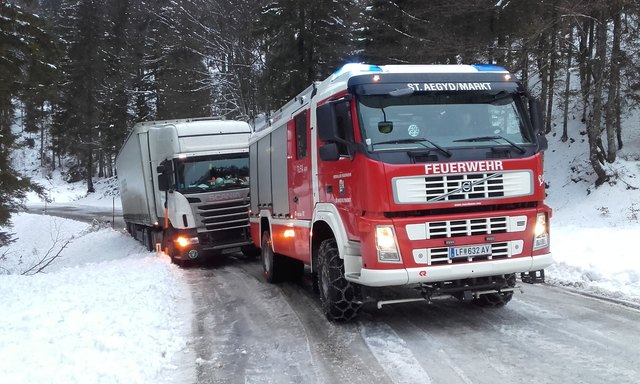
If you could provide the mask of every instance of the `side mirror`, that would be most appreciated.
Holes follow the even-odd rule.
[[[319,139],[326,142],[331,142],[335,141],[338,136],[338,131],[336,113],[334,106],[330,101],[320,106],[316,109],[318,134]]]
[[[531,122],[534,132],[535,138],[537,141],[539,149],[542,151],[546,150],[548,147],[548,143],[544,132],[543,119],[542,108],[540,102],[536,99],[531,98],[529,101],[529,106]]]
[[[540,151],[544,151],[548,149],[548,142],[546,137],[543,131],[541,131],[537,134],[538,146]]]
[[[170,189],[172,179],[173,169],[171,160],[165,160],[157,167],[158,179],[158,189],[161,191],[166,191]]]
[[[334,143],[323,144],[319,149],[319,153],[321,160],[326,161],[335,161],[339,160],[340,156],[338,148],[338,144]]]

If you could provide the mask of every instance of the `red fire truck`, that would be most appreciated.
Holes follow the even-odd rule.
[[[540,105],[506,69],[495,65],[388,65],[348,64],[323,81],[315,83],[255,127],[250,143],[251,238],[260,249],[265,278],[270,282],[300,278],[309,265],[325,316],[332,321],[353,320],[363,303],[372,298],[381,305],[427,299],[444,294],[490,306],[502,306],[510,300],[516,287],[516,274],[541,270],[552,263],[549,234],[550,208],[544,204],[545,190],[541,153],[548,147],[542,125]],[[395,286],[415,287],[416,296],[409,295],[392,300],[382,300],[376,294]]]

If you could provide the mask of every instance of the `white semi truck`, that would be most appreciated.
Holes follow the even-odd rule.
[[[144,122],[135,125],[117,156],[116,163],[124,219],[128,232],[150,250],[156,249],[158,243],[174,262],[182,265],[189,260],[200,258],[204,255],[216,255],[236,252],[241,250],[246,254],[254,254],[256,250],[251,243],[248,218],[249,200],[249,175],[248,144],[251,128],[246,122],[225,120],[214,118],[196,118],[190,119]]]

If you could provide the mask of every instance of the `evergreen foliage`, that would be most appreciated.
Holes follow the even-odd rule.
[[[3,2],[0,6],[0,225],[5,225],[9,223],[11,213],[16,212],[20,207],[21,201],[29,190],[41,191],[39,187],[32,184],[28,178],[20,177],[12,167],[10,161],[10,155],[15,146],[15,136],[11,130],[14,113],[14,98],[19,96],[20,91],[26,87],[36,84],[35,74],[40,67],[47,66],[46,59],[46,53],[51,51],[52,43],[48,36],[42,29],[43,22],[37,17],[13,3]],[[0,246],[5,244],[11,240],[10,235],[5,232],[0,232]]]
[[[346,62],[361,61],[379,64],[422,63],[426,64],[491,62],[501,64],[515,72],[545,105],[547,132],[552,128],[552,106],[578,99],[590,143],[590,157],[599,185],[608,178],[601,165],[615,160],[617,150],[622,147],[620,115],[640,102],[638,40],[640,8],[636,0],[577,2],[566,0],[470,0],[466,1],[370,0],[341,1],[329,0],[188,0],[181,1],[99,0],[11,0],[0,3],[0,158],[2,178],[0,186],[0,225],[17,207],[12,202],[28,189],[28,180],[22,179],[8,166],[15,139],[10,131],[15,105],[20,105],[26,131],[32,132],[33,144],[40,149],[42,164],[51,168],[62,167],[71,179],[85,179],[91,192],[93,176],[112,176],[114,160],[130,128],[136,121],[217,115],[229,118],[249,119],[258,113],[273,111],[315,81],[323,79]],[[569,70],[579,73],[581,91],[574,96],[564,84]]]

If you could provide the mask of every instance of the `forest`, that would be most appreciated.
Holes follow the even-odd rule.
[[[27,191],[39,188],[15,172],[10,165],[11,152],[18,149],[12,127],[19,120],[21,130],[32,134],[26,144],[39,150],[41,165],[50,170],[65,169],[69,181],[86,180],[88,192],[93,191],[93,177],[113,177],[115,158],[131,127],[138,121],[210,116],[246,120],[277,108],[316,80],[322,80],[345,63],[360,62],[375,64],[420,64],[491,63],[502,65],[517,75],[544,106],[546,130],[562,131],[561,141],[568,140],[567,121],[573,116],[583,121],[589,145],[589,160],[597,186],[609,179],[603,164],[615,161],[617,151],[623,147],[621,117],[638,106],[640,82],[639,28],[640,2],[632,0],[464,0],[393,0],[108,0],[3,0],[0,4],[0,208],[0,225],[6,223]]]

